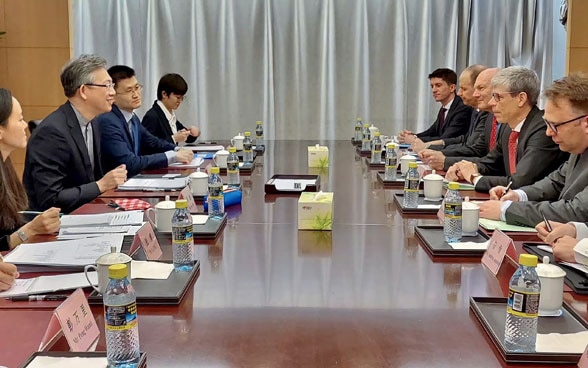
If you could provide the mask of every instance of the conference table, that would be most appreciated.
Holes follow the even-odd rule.
[[[267,141],[265,154],[256,158],[256,166],[250,176],[242,176],[243,200],[236,210],[229,208],[229,219],[221,236],[212,240],[195,239],[195,254],[200,263],[200,275],[179,306],[142,306],[138,307],[141,350],[146,351],[148,367],[473,367],[542,366],[505,363],[469,308],[470,297],[504,297],[508,291],[508,281],[516,266],[506,261],[496,277],[481,264],[479,258],[433,258],[414,237],[414,226],[439,224],[435,215],[402,215],[393,200],[394,189],[385,189],[349,141]],[[313,174],[321,177],[321,190],[334,192],[333,231],[298,231],[297,226],[297,195],[265,195],[264,183],[275,174]],[[33,306],[16,309],[0,302],[0,323],[19,320],[22,327],[49,318],[52,305],[42,308]],[[28,337],[29,343],[22,346],[4,334],[0,334],[0,363],[12,367],[22,363],[37,341],[37,332]],[[330,164],[328,169],[307,168],[307,147],[317,143],[329,146]],[[567,291],[565,301],[586,320],[588,298]],[[111,210],[107,197],[97,199],[76,212],[83,213]],[[99,325],[103,329],[102,307],[91,307]],[[165,259],[171,258],[170,244],[162,244]],[[102,335],[97,348],[104,351],[105,343]],[[532,234],[521,240],[536,240]]]

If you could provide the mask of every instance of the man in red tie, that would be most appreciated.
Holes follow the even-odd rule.
[[[457,75],[453,70],[446,68],[441,68],[435,70],[428,76],[434,99],[442,105],[437,114],[437,118],[433,124],[426,130],[420,133],[416,134],[409,130],[404,130],[398,134],[398,139],[400,143],[414,143],[417,138],[424,142],[447,138],[456,137],[467,133],[470,123],[472,111],[471,107],[465,105],[460,97],[455,94],[457,79]]]
[[[446,178],[451,181],[464,180],[475,185],[476,191],[487,192],[493,187],[499,185],[506,186],[512,181],[511,188],[516,188],[533,183],[551,172],[567,159],[567,154],[559,150],[558,146],[545,135],[545,125],[543,121],[542,112],[536,105],[540,87],[538,75],[533,70],[523,67],[513,66],[498,71],[491,82],[492,90],[490,104],[494,115],[498,121],[505,124],[499,131],[497,144],[487,155],[475,162],[463,160],[451,166],[447,171]]]
[[[497,124],[492,124],[495,120],[492,114],[492,108],[489,104],[491,97],[491,80],[498,71],[497,67],[481,70],[476,79],[471,81],[472,85],[472,94],[473,103],[470,102],[473,107],[477,107],[478,111],[477,121],[473,131],[462,143],[451,144],[452,139],[441,140],[441,145],[432,145],[418,153],[423,161],[434,169],[447,171],[450,166],[464,159],[468,159],[474,161],[479,158],[483,157],[495,146],[498,130]],[[464,75],[469,68],[463,71],[460,77],[460,91],[467,82]],[[466,104],[468,102],[467,93],[464,92],[462,98]]]

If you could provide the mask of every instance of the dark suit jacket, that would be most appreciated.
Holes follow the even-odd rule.
[[[78,120],[70,103],[66,102],[43,120],[39,126],[32,133],[27,148],[23,180],[28,196],[31,209],[42,211],[54,206],[67,213],[96,198],[100,193],[96,181],[102,177],[99,128],[97,124],[92,124],[94,144],[94,156],[95,167],[93,171],[87,149]]]
[[[109,171],[115,168],[121,164],[125,164],[129,177],[133,176],[146,169],[151,169],[167,167],[168,161],[164,151],[175,150],[175,145],[152,135],[140,122],[136,115],[132,118],[139,128],[139,155],[135,154],[132,140],[125,117],[117,106],[113,104],[112,111],[98,116],[96,119],[100,127],[101,136],[102,164],[104,170]]]
[[[142,121],[143,126],[153,135],[170,143],[174,144],[172,137],[173,133],[168,120],[163,111],[157,103],[157,101],[155,101],[151,109],[147,111]],[[178,131],[186,128],[183,124],[176,120],[176,126]],[[186,143],[193,143],[198,137],[188,136]]]
[[[488,112],[479,112],[473,108],[471,116],[470,122],[467,133],[456,137],[447,138],[443,139],[444,144],[440,145],[430,146],[429,148],[437,150],[442,150],[447,148],[451,146],[456,146],[465,144],[475,131],[476,127],[481,123],[484,123],[480,116],[485,116]]]
[[[462,160],[466,160],[477,163],[479,159],[487,155],[489,151],[492,126],[493,114],[487,113],[488,112],[481,114],[483,121],[478,122],[475,131],[464,145],[454,145],[441,150],[445,156],[444,169],[445,171],[454,164]],[[499,135],[500,129],[497,135],[497,140]]]
[[[551,138],[545,134],[546,128],[541,110],[534,106],[525,119],[518,138],[516,165],[516,173],[511,174],[509,164],[508,142],[511,130],[507,124],[503,125],[500,131],[496,147],[477,162],[479,172],[484,175],[476,184],[475,190],[487,193],[492,187],[499,185],[506,186],[511,180],[513,189],[534,183],[543,178],[558,167],[567,159],[569,155],[561,151]]]
[[[548,219],[564,223],[571,221],[588,222],[588,153],[586,152],[581,155],[571,155],[567,161],[545,178],[533,184],[521,188],[527,195],[529,201],[523,202],[512,202],[506,211],[506,219],[508,223],[534,226],[543,220],[542,211]]]
[[[438,119],[426,130],[415,135],[418,137],[424,142],[440,139],[455,137],[467,134],[469,128],[471,115],[473,110],[470,106],[464,105],[462,99],[458,96],[455,97],[446,116],[444,126],[440,128]]]

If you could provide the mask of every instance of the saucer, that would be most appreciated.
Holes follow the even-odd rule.
[[[424,197],[424,201],[437,202],[442,201],[443,197],[436,198],[432,198]]]
[[[552,312],[539,312],[539,317],[558,317],[562,315],[563,315],[563,311],[561,308],[557,310]]]

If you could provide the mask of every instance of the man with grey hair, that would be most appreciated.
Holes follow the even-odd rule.
[[[549,86],[544,93],[546,99],[544,119],[547,126],[546,133],[563,151],[571,153],[570,158],[557,169],[532,185],[523,186],[519,189],[506,192],[503,185],[490,189],[490,200],[480,204],[480,217],[503,220],[510,224],[533,226],[538,225],[539,233],[546,238],[548,232],[544,224],[540,224],[543,220],[542,212],[550,220],[557,222],[566,222],[571,221],[588,222],[588,76],[578,73],[572,73]],[[551,237],[545,241],[551,242],[557,241],[557,237]],[[548,158],[535,161],[538,166]],[[554,223],[554,231],[560,226]]]
[[[513,66],[498,71],[492,80],[492,97],[489,103],[496,118],[500,123],[505,123],[499,134],[497,144],[490,152],[475,163],[463,160],[451,166],[447,172],[446,177],[449,181],[464,180],[475,185],[476,191],[487,192],[493,187],[500,185],[506,186],[512,182],[511,187],[516,188],[533,183],[547,175],[560,165],[567,158],[567,154],[561,152],[556,144],[545,135],[545,127],[541,112],[536,105],[538,99],[540,86],[537,74],[533,70],[523,67]]]
[[[104,192],[115,188],[126,180],[127,169],[122,165],[103,175],[101,164],[101,157],[98,127],[91,121],[99,114],[110,111],[114,100],[115,90],[111,79],[105,68],[106,62],[104,58],[94,55],[83,55],[66,63],[61,74],[61,82],[68,101],[44,119],[38,127],[34,130],[27,148],[23,180],[29,199],[30,208],[41,211],[51,207],[58,207],[67,213],[94,199]]]

